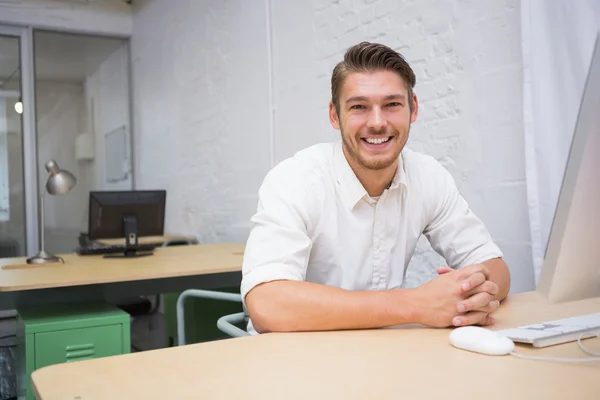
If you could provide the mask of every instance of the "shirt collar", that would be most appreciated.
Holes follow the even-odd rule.
[[[342,147],[342,141],[338,141],[334,148],[334,159],[335,177],[340,189],[345,207],[351,210],[361,199],[369,195],[356,176],[349,164],[344,154]],[[398,169],[388,189],[392,190],[397,188],[401,185],[407,187],[405,167],[403,154],[401,153],[399,157]]]

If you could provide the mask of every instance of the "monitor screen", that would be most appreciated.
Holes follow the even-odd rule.
[[[537,289],[553,302],[571,301],[600,296],[600,156],[600,40],[597,39],[582,99],[564,176],[549,239],[545,258]]]
[[[134,217],[137,221],[137,236],[162,236],[164,232],[164,227],[166,196],[166,190],[137,190],[132,191],[90,191],[88,235],[93,240],[125,237],[124,217]]]

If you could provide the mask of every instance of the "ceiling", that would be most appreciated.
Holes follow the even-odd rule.
[[[126,42],[122,39],[118,39],[71,34],[37,31],[34,35],[35,70],[36,79],[43,80],[83,82],[86,76],[93,74],[104,60]],[[18,77],[19,57],[18,39],[13,37],[0,36],[0,82],[5,82],[7,78],[17,70],[11,81]]]

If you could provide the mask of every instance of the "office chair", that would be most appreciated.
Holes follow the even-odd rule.
[[[150,296],[139,296],[132,299],[124,299],[119,302],[118,307],[129,313],[133,317],[137,317],[145,315],[153,315],[157,313],[161,304],[161,294],[154,295],[154,301],[150,300]],[[170,239],[163,242],[160,247],[163,247],[179,245],[189,245],[196,244],[198,240],[192,239],[191,240],[185,239]]]
[[[184,291],[178,296],[176,306],[178,346],[185,345],[185,316],[184,312],[185,300],[189,298],[197,298],[238,302],[242,303],[241,294],[195,289],[189,289]],[[239,328],[234,324],[247,323],[248,317],[247,312],[242,312],[226,315],[218,319],[217,324],[217,328],[222,332],[232,337],[241,337],[250,335],[248,332]]]
[[[198,244],[198,239],[173,238],[175,239],[169,239],[164,241],[160,247],[176,246],[185,245],[191,245]],[[155,294],[154,297],[153,307],[148,311],[148,314],[152,315],[157,313],[160,308],[161,302],[161,294]]]
[[[123,304],[118,306],[123,309],[131,315],[132,321],[138,317],[155,315],[159,312],[162,301],[162,295],[161,293],[149,296],[140,296],[135,303],[130,303],[128,307],[123,307]],[[162,247],[184,245],[190,245],[198,243],[197,239],[174,238],[165,241],[159,246]],[[153,330],[154,328],[154,322],[153,318],[148,318],[148,329]],[[142,350],[132,343],[132,347],[138,351]]]

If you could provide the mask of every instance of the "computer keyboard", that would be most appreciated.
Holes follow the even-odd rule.
[[[80,255],[99,255],[119,253],[124,253],[127,248],[123,245],[99,245],[101,246],[79,247],[76,248],[76,253]],[[140,252],[152,251],[158,246],[155,244],[138,244],[135,249]]]
[[[496,331],[497,333],[502,334],[517,342],[533,344],[534,347],[542,347],[574,341],[581,337],[584,338],[600,335],[600,313],[588,314],[544,322],[536,324],[522,326],[515,328]]]

